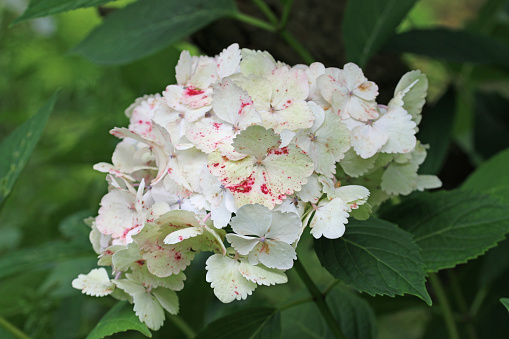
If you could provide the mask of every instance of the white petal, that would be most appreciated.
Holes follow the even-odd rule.
[[[358,155],[365,159],[369,158],[376,154],[382,147],[386,143],[389,138],[389,134],[385,131],[377,128],[368,124],[357,126],[351,130],[351,142],[352,146]]]
[[[206,277],[206,281],[211,283],[211,287],[214,289],[214,293],[218,299],[224,303],[228,303],[236,299],[237,300],[246,299],[248,295],[251,295],[257,285],[243,277],[239,271],[239,262],[226,256],[215,254],[208,258],[206,262],[206,268],[207,272]]]
[[[290,245],[281,241],[275,241],[267,239],[264,243],[259,243],[250,253],[248,257],[250,264],[256,264],[259,262],[270,268],[283,269],[290,269],[293,265],[293,260],[297,260],[295,249]],[[289,215],[296,215],[292,213],[289,213]]]
[[[349,215],[346,211],[346,204],[339,198],[335,198],[324,205],[319,207],[312,220],[310,225],[311,229],[310,233],[317,239],[323,236],[330,239],[336,239],[342,236],[345,231],[345,224],[348,223],[348,217]]]
[[[272,215],[269,209],[262,205],[256,204],[250,204],[240,207],[237,212],[236,216],[231,219],[231,226],[234,232],[240,235],[252,235],[262,237],[267,233],[272,221]]]
[[[86,275],[80,274],[77,278],[72,281],[72,287],[78,289],[82,290],[82,293],[92,296],[105,296],[111,294],[115,288],[115,285],[109,279],[107,271],[103,268],[97,268],[92,270]]]
[[[217,62],[218,66],[217,72],[220,78],[226,77],[236,72],[240,65],[241,55],[238,44],[234,43],[227,48],[223,50],[217,58]]]
[[[413,118],[401,107],[396,107],[386,113],[372,125],[388,134],[388,139],[381,149],[381,152],[390,153],[407,153],[413,150],[416,145],[415,129],[416,125],[411,119]]]
[[[272,211],[272,218],[271,225],[264,237],[269,238],[269,239],[281,241],[289,244],[293,243],[298,237],[300,233],[301,227],[301,221],[299,217],[294,213],[285,213],[277,211]]]
[[[285,273],[279,270],[275,269],[268,268],[260,264],[255,266],[250,264],[243,259],[240,264],[238,269],[242,276],[248,280],[258,284],[259,285],[264,285],[268,286],[278,284],[287,283],[288,279]]]

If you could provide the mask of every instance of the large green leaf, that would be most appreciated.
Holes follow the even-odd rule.
[[[393,52],[418,54],[434,58],[457,62],[462,62],[509,65],[509,45],[490,37],[465,30],[461,31],[457,31],[444,28],[438,28],[436,29],[414,30],[395,35],[387,43],[384,47],[384,50]]]
[[[87,38],[74,48],[73,52],[80,54],[95,62],[105,64],[121,64],[128,63],[149,55],[193,33],[216,19],[230,15],[236,10],[232,0],[189,0],[185,1],[171,0],[140,0],[107,16],[102,24],[92,31]]]
[[[12,25],[25,21],[37,18],[51,15],[55,14],[80,8],[97,6],[105,4],[115,0],[31,0],[27,8],[23,14],[19,17],[13,21]]]
[[[394,32],[396,28],[404,18],[416,2],[416,0],[349,0],[347,3],[343,20],[343,38],[347,60],[358,64],[362,67],[369,59],[387,40]]]
[[[509,312],[509,298],[501,298],[500,301],[506,308]]]
[[[197,334],[196,339],[207,339],[211,338],[218,339],[240,339],[265,338],[269,339],[281,337],[281,332],[280,313],[275,308],[256,307],[243,310],[226,316],[216,320],[206,326],[202,331]]]
[[[46,125],[48,119],[52,111],[58,95],[57,91],[35,115],[21,125],[4,140],[0,145],[0,207],[10,193],[15,182],[26,164]]]
[[[341,329],[347,339],[366,339],[377,338],[377,328],[376,319],[372,308],[366,300],[351,292],[343,288],[337,287],[327,294],[326,301]],[[334,338],[322,316],[317,308],[315,303],[310,302],[286,309],[282,312],[282,338],[317,339],[330,339]]]
[[[389,222],[377,219],[370,219],[365,221],[351,220],[347,225],[345,234],[341,238],[333,239],[322,238],[315,240],[315,250],[321,263],[334,277],[361,292],[366,292],[371,295],[401,295],[407,293],[418,296],[431,305],[431,300],[425,288],[425,274],[421,257],[417,246],[414,242],[411,235]]]
[[[475,95],[475,111],[474,140],[475,150],[487,159],[500,151],[509,147],[509,100],[497,93],[477,92]]]
[[[456,100],[456,91],[451,87],[430,110],[424,112],[422,121],[419,127],[418,139],[424,144],[428,144],[430,147],[427,151],[427,156],[425,162],[419,168],[419,174],[438,174],[442,168],[450,146],[450,142],[451,130],[453,126]]]
[[[477,168],[474,173],[471,174],[463,184],[462,189],[487,194],[493,197],[500,199],[509,205],[509,177],[508,173],[509,163],[509,148],[494,156]]]
[[[141,322],[135,314],[130,305],[126,302],[119,302],[109,311],[104,316],[90,333],[87,337],[87,339],[100,339],[113,334],[130,330],[136,330],[148,337],[152,337],[152,334],[145,324]]]
[[[435,272],[439,270],[452,267],[477,257],[496,245],[505,235],[509,230],[509,207],[486,195],[476,194],[459,190],[446,192],[424,193],[395,206],[384,214],[384,218],[396,223],[402,228],[414,234],[414,239],[418,246],[422,248],[421,254],[428,272]]]

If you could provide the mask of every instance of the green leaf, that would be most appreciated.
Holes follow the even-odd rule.
[[[437,29],[415,30],[410,31],[393,36],[384,47],[384,51],[419,54],[433,58],[456,62],[462,62],[509,65],[509,45],[502,42],[491,37],[464,30],[458,31],[442,28]]]
[[[410,234],[400,229],[396,225],[380,219],[370,219],[366,221],[350,220],[347,225],[345,234],[341,238],[333,239],[322,238],[315,240],[315,250],[321,263],[334,277],[361,292],[365,292],[371,295],[401,295],[407,293],[415,295],[422,299],[431,305],[431,300],[425,288],[425,274],[421,257],[419,253],[419,249],[412,239]]]
[[[215,20],[230,15],[236,11],[232,0],[189,0],[185,1],[169,0],[140,0],[114,12],[106,17],[103,23],[91,32],[87,38],[74,48],[72,52],[82,55],[97,63],[106,64],[123,64],[131,62],[154,53],[171,44],[195,32]]]
[[[363,67],[369,59],[387,40],[394,32],[396,28],[404,18],[416,2],[416,0],[348,0],[346,7],[343,22],[343,38],[347,60],[356,63],[360,66]]]
[[[27,8],[23,14],[12,22],[11,26],[21,22],[55,14],[80,8],[89,7],[93,7],[102,5],[110,2],[115,0],[31,0]]]
[[[491,27],[497,23],[497,19],[495,17],[503,8],[506,4],[508,0],[486,0],[482,5],[474,19],[474,20],[468,23],[467,28],[474,31],[488,31]]]
[[[501,241],[509,230],[509,207],[486,195],[476,194],[459,190],[445,192],[423,193],[400,204],[387,211],[382,217],[396,223],[402,228],[412,233],[417,244],[422,250],[421,254],[428,272],[435,272],[442,269],[451,268],[481,255]]]
[[[216,320],[206,326],[202,331],[197,334],[196,339],[206,339],[210,338],[219,339],[226,338],[230,339],[243,338],[249,339],[256,338],[281,338],[281,332],[280,313],[275,308],[258,307],[243,310],[226,316]]]
[[[347,339],[373,339],[377,338],[377,321],[372,308],[366,300],[353,293],[341,288],[335,287],[327,296],[326,300],[334,316],[337,320]]]
[[[427,156],[425,162],[419,167],[419,174],[430,174],[437,175],[442,168],[449,150],[451,131],[453,126],[456,101],[456,93],[451,86],[448,90],[440,99],[431,110],[426,111],[423,115],[423,119],[419,127],[418,139],[424,144],[428,144],[430,147],[427,151]]]
[[[4,140],[0,145],[0,153],[1,157],[0,166],[0,207],[10,193],[14,184],[27,162],[45,127],[58,95],[58,90],[39,111],[32,117],[21,125]]]
[[[371,307],[367,301],[354,293],[343,288],[336,287],[327,294],[326,301],[344,334],[347,339],[366,339],[377,338],[377,327],[375,315]],[[310,302],[286,309],[282,313],[282,330],[283,338],[316,339],[330,339],[334,338],[327,325],[320,313],[315,303]]]
[[[487,159],[500,151],[509,147],[509,117],[509,100],[497,93],[491,93],[477,92],[475,95],[475,112],[474,135],[474,143],[476,151]]]
[[[500,301],[507,309],[509,312],[509,298],[501,298]]]
[[[109,311],[104,316],[90,333],[87,337],[87,339],[99,339],[120,332],[124,332],[130,330],[136,330],[148,337],[152,337],[152,334],[145,324],[140,321],[133,311],[130,305],[126,302],[119,302]]]
[[[509,148],[494,156],[475,170],[467,179],[463,184],[462,189],[487,194],[502,200],[504,203],[509,204],[509,177],[507,174],[507,170],[509,167]]]

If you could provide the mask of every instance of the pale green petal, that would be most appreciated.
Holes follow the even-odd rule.
[[[296,195],[304,202],[308,202],[317,203],[322,194],[322,185],[319,180],[319,176],[314,172],[308,179],[307,183],[302,186],[301,190],[296,192]]]
[[[280,137],[270,129],[268,130],[261,126],[250,126],[245,130],[240,132],[235,138],[233,142],[233,147],[237,152],[254,156],[260,158],[266,155],[269,149],[276,147],[280,144]]]
[[[417,180],[417,190],[422,191],[426,189],[432,189],[439,188],[443,185],[442,184],[441,180],[436,176],[432,175],[418,175]]]
[[[215,254],[208,258],[206,262],[206,268],[207,272],[206,277],[206,281],[210,283],[217,298],[224,303],[228,303],[234,300],[246,299],[248,295],[251,295],[257,285],[243,277],[239,271],[239,262],[226,256]]]
[[[277,211],[272,211],[272,221],[270,227],[264,237],[273,240],[281,241],[290,244],[296,240],[300,234],[301,229],[302,225],[299,216],[294,213],[285,213]]]
[[[241,52],[242,56],[242,60],[240,64],[240,68],[243,75],[264,75],[268,74],[273,71],[276,67],[276,63],[273,57],[266,51],[258,51],[247,49],[242,49]]]
[[[378,120],[372,125],[388,134],[388,140],[381,148],[380,152],[391,153],[407,153],[413,150],[416,145],[415,129],[416,125],[411,119],[411,117],[402,107],[397,107],[388,111]]]
[[[179,291],[183,289],[186,277],[183,272],[163,278],[158,277],[152,274],[148,271],[147,266],[144,261],[142,261],[132,266],[132,272],[125,275],[130,280],[146,286],[150,286],[154,288],[161,286],[175,291]]]
[[[151,292],[163,308],[171,314],[176,315],[179,310],[179,302],[177,294],[173,291],[165,288],[159,288],[155,289]]]
[[[259,238],[255,237],[239,235],[235,234],[228,234],[227,233],[226,238],[232,245],[239,254],[244,255],[248,255],[251,250],[259,243]]]
[[[200,227],[189,227],[184,229],[178,230],[169,234],[169,235],[165,237],[164,242],[166,244],[176,244],[183,241],[203,234],[204,233],[204,229]]]
[[[165,318],[164,311],[160,304],[153,295],[144,291],[133,295],[134,308],[135,314],[139,317],[140,321],[144,322],[150,329],[156,331],[163,325]]]
[[[418,176],[417,174],[418,166],[411,164],[399,165],[401,164],[391,163],[385,171],[382,177],[381,184],[382,190],[389,194],[394,195],[408,195],[417,188],[417,180]]]
[[[124,245],[112,245],[114,246],[110,246],[103,251],[99,257],[98,265],[103,266],[111,266],[112,264],[112,258],[114,254],[115,253],[120,250],[128,248]]]
[[[341,160],[340,160],[339,164],[342,168],[346,174],[352,177],[358,177],[363,175],[369,172],[375,166],[375,162],[378,157],[378,153],[373,156],[365,159],[360,157],[352,148],[345,153],[345,157]]]
[[[267,233],[272,221],[272,215],[269,209],[262,205],[256,204],[247,204],[238,209],[235,217],[233,217],[230,224],[234,232],[240,235],[249,236],[247,235],[262,237]]]
[[[127,271],[132,263],[138,260],[142,259],[140,251],[136,243],[134,242],[129,244],[128,244],[127,248],[122,249],[115,252],[112,257],[112,264],[116,271],[122,272]]]
[[[250,264],[242,259],[238,269],[242,276],[248,280],[258,284],[259,285],[264,285],[268,286],[278,284],[287,283],[288,279],[285,273],[280,270],[265,267],[265,266],[260,264],[255,266]]]
[[[277,241],[266,239],[265,242],[257,244],[253,250],[250,253],[248,257],[249,263],[254,265],[260,262],[269,268],[284,269],[290,269],[293,265],[293,260],[297,260],[295,249],[291,245],[281,241]]]
[[[394,99],[392,99],[389,105],[393,104],[402,105],[405,110],[411,115],[413,120],[416,124],[420,123],[421,118],[420,114],[425,103],[425,99],[427,95],[428,85],[428,81],[426,75],[421,73],[418,69],[407,73],[403,76],[396,87],[394,94]]]

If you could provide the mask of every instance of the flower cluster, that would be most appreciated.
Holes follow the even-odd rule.
[[[343,69],[326,68],[320,63],[292,67],[274,60],[269,53],[244,49],[234,44],[215,57],[194,57],[184,50],[176,67],[177,84],[168,86],[163,93],[139,98],[125,111],[130,120],[129,128],[115,128],[110,132],[121,140],[113,154],[112,163],[98,163],[94,168],[107,174],[109,191],[102,199],[98,215],[91,223],[90,240],[99,257],[99,265],[113,267],[111,279],[105,268],[96,269],[73,280],[73,286],[89,295],[100,296],[110,295],[134,303],[135,314],[152,329],[158,329],[164,321],[164,309],[173,314],[179,312],[176,292],[184,287],[184,271],[199,251],[212,252],[206,263],[206,278],[221,302],[245,299],[259,285],[284,284],[287,280],[285,273],[297,258],[295,249],[303,231],[308,225],[313,236],[334,239],[342,236],[349,217],[367,219],[372,209],[391,197],[441,185],[436,176],[418,175],[417,170],[426,157],[426,147],[418,142],[415,136],[427,90],[427,78],[417,70],[405,74],[396,88],[394,98],[386,105],[377,104],[378,86],[366,78],[359,67],[349,62]]]

